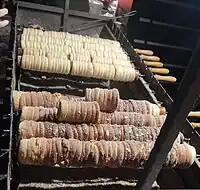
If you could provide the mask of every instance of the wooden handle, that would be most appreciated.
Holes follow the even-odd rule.
[[[160,59],[160,58],[156,56],[140,55],[142,56],[140,56],[142,60],[151,61],[158,61],[159,63]]]
[[[159,62],[147,61],[144,60],[144,64],[151,67],[163,67],[163,63]]]
[[[163,74],[169,74],[169,70],[165,68],[149,68],[149,69],[152,73]]]
[[[137,49],[133,49],[137,52],[135,53],[146,55],[152,56],[154,52],[150,50],[145,50]]]
[[[175,77],[171,76],[164,76],[158,75],[154,75],[155,78],[159,81],[163,81],[172,82],[176,82],[177,80]]]
[[[188,117],[200,117],[200,111],[191,111],[188,115]],[[160,115],[163,115],[167,114],[166,108],[164,107],[160,107]],[[190,123],[194,125],[194,126],[198,126],[200,129],[200,123]]]
[[[200,128],[200,123],[191,123],[192,127],[195,128]]]
[[[160,107],[160,115],[165,115],[167,112],[165,107]]]
[[[188,115],[188,117],[200,117],[200,111],[191,111]]]

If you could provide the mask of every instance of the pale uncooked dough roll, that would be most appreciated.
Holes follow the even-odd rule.
[[[28,48],[35,49],[39,49],[45,51],[65,51],[65,49],[69,46],[62,46],[55,44],[50,44],[38,42],[32,41],[27,41],[21,40],[21,48],[23,49]]]
[[[66,38],[67,33],[66,32],[62,32],[50,31],[44,31],[43,36],[48,37],[54,38],[58,38],[62,40]]]
[[[45,48],[45,44],[41,45],[43,44],[36,42],[32,41],[28,42],[30,41],[26,41],[22,39],[21,40],[21,47],[22,49],[27,48],[40,49],[44,49]]]
[[[72,64],[71,75],[78,76],[89,77],[93,77],[94,73],[93,68],[93,64],[91,62],[87,62],[73,61]]]
[[[42,30],[30,28],[23,28],[23,35],[31,35],[38,36],[42,36],[44,32]]]
[[[48,61],[47,57],[43,56],[37,56],[27,55],[23,55],[22,58],[21,68],[27,70],[31,70],[38,71],[47,70],[48,66]]]
[[[116,53],[116,58],[127,62],[130,62],[130,59],[125,52],[121,51],[122,52]]]
[[[89,54],[90,54],[91,58],[94,57],[98,56],[97,55],[97,51],[95,50],[88,50]]]
[[[113,59],[112,62],[113,65],[117,66],[118,65],[126,67],[128,67],[132,68],[133,67],[130,61],[126,61],[118,59]]]
[[[36,55],[36,57],[22,57],[22,68],[32,70],[44,72],[53,72],[57,73],[68,74],[70,69],[72,75],[77,75],[87,77],[91,77],[108,80],[114,80],[128,82],[135,80],[136,74],[134,69],[131,69],[132,66],[129,59],[127,55],[121,47],[119,42],[105,39],[93,38],[93,37],[77,35],[78,34],[63,33],[52,31],[40,31],[33,29],[28,29],[22,34],[21,41],[21,45],[24,50],[25,55]],[[71,68],[71,64],[68,60],[68,57],[73,63]],[[66,65],[62,64],[66,61],[67,63]],[[26,62],[30,62],[29,64]],[[53,59],[58,58],[60,59]]]
[[[86,50],[82,48],[75,48],[73,45],[71,48],[71,52],[70,53],[74,54],[85,55],[91,57],[89,52]]]
[[[26,70],[30,70],[43,72],[54,73],[64,74],[68,75],[70,71],[71,67],[71,64],[69,60],[62,59],[58,58],[52,58],[48,59],[48,58],[43,56],[39,56],[23,55],[22,57],[22,61],[21,68]]]
[[[23,33],[23,35],[40,36],[51,38],[60,38],[62,40],[70,40],[83,42],[94,43],[98,44],[102,46],[104,46],[108,48],[107,46],[114,48],[119,48],[121,51],[120,43],[117,41],[110,40],[106,39],[96,38],[88,36],[84,36],[75,34],[73,34],[66,32],[47,31],[42,32],[44,31],[41,30],[29,28],[24,28]]]
[[[93,66],[93,70],[94,72],[93,77],[96,78],[100,79],[113,80],[115,75],[115,69],[113,65],[106,64],[102,64],[94,63]]]
[[[27,55],[42,56],[46,56],[46,52],[44,50],[31,48],[24,48],[23,51],[23,55]]]
[[[88,51],[92,49],[97,49],[98,44],[97,43],[85,42],[84,45],[84,49],[88,50]]]
[[[97,63],[100,64],[98,63],[103,64],[112,64],[113,63],[112,58],[107,58],[100,56],[94,56],[92,57],[92,61],[95,65]]]
[[[52,44],[63,46],[64,46],[65,43],[64,40],[58,39],[60,38],[50,37],[42,37],[41,40],[42,43],[46,43],[51,45]]]
[[[72,45],[71,46],[77,49],[83,49],[84,48],[84,44],[83,43],[79,41],[71,40],[72,41],[68,41],[64,44],[68,45]]]
[[[63,46],[65,44],[63,40],[61,40],[58,38],[51,37],[37,36],[32,36],[28,35],[30,36],[22,36],[22,40],[23,39],[30,41],[34,41],[40,43],[42,43],[50,45],[59,45]]]
[[[80,54],[70,53],[70,59],[71,61],[86,62],[91,62],[91,57],[89,55],[85,54]]]
[[[71,50],[69,48],[69,51],[51,51],[53,50],[46,51],[46,57],[51,58],[60,58],[64,59],[69,60],[69,55]]]
[[[50,68],[48,68],[46,72],[57,73],[68,75],[70,72],[71,68],[71,64],[69,60],[60,58],[52,58],[50,59],[49,60],[49,64]]]
[[[24,49],[28,48],[30,49],[34,49],[47,52],[52,51],[65,51],[63,50],[67,48],[64,46],[57,45],[53,44],[41,43],[42,42],[29,41],[25,41],[21,40],[21,48]]]
[[[134,68],[126,67],[118,65],[115,66],[116,71],[114,80],[118,81],[131,82],[135,80],[136,78],[136,72]]]

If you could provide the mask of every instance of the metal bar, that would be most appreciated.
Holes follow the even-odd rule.
[[[74,16],[78,17],[87,18],[93,20],[103,20],[101,21],[106,20],[107,22],[108,18],[109,17],[103,16],[91,15],[91,14],[84,12],[73,10],[69,10],[69,14],[70,16]]]
[[[64,14],[64,9],[62,8],[51,6],[44,5],[33,3],[22,1],[18,1],[18,4],[19,8],[25,8],[34,10],[38,10],[47,12],[60,14]],[[88,13],[74,10],[69,10],[68,8],[68,16],[74,16],[78,17],[87,18],[93,20],[108,20],[108,17],[104,16],[100,16],[92,15]],[[66,0],[68,1],[70,0]]]
[[[13,90],[15,90],[15,73],[16,55],[16,48],[17,30],[17,19],[16,19],[18,11],[18,5],[17,3],[13,1],[12,4],[12,11],[11,9],[12,17],[11,29],[10,36],[10,40],[9,49],[12,53],[11,60],[12,58],[12,67],[11,65],[12,71],[12,77],[11,86],[11,90],[9,98],[9,105],[10,109],[9,112],[10,124],[9,128],[10,132],[9,137],[9,156],[8,154],[9,159],[7,165],[7,188],[5,189],[9,190],[11,189],[12,179],[12,150],[13,142],[12,144],[13,136],[13,98],[12,100],[13,94]]]
[[[64,13],[62,17],[60,18],[62,19],[61,22],[61,31],[66,31],[67,29],[67,22],[69,14],[69,6],[70,0],[65,0],[65,4]]]
[[[64,13],[64,9],[62,8],[50,6],[48,6],[40,4],[33,3],[22,1],[18,1],[18,7],[21,8],[25,8],[30,9],[43,11],[48,12],[60,14],[63,14]]]
[[[187,67],[186,66],[176,65],[168,64],[164,63],[164,67],[168,67],[178,69],[184,69],[184,71]]]
[[[110,29],[106,23],[105,27],[108,32],[113,40],[117,41],[116,37],[115,37]]]
[[[173,145],[176,138],[189,113],[193,106],[193,104],[200,93],[199,82],[200,84],[200,64],[199,66],[200,58],[200,45],[199,45],[193,55],[190,61],[188,68],[178,91],[177,98],[170,110],[167,117],[165,122],[155,143],[154,147],[150,154],[150,156],[144,168],[143,174],[137,184],[136,189],[145,190],[151,189],[153,183],[156,179],[158,174],[159,173],[166,158],[168,153]]]
[[[74,33],[87,30],[90,29],[99,27],[103,27],[105,25],[105,21],[100,21],[102,22],[95,23],[91,23],[86,25],[86,24],[78,28],[72,29],[67,31],[73,33]]]

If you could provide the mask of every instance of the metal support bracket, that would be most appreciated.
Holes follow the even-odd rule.
[[[150,156],[144,168],[143,174],[137,184],[136,189],[143,190],[147,190],[151,189],[153,183],[156,179],[158,174],[162,168],[162,166],[168,154],[172,147],[174,142],[188,115],[188,114],[192,108],[195,101],[198,97],[200,93],[200,87],[199,89],[200,79],[200,64],[199,66],[200,58],[200,44],[193,54],[192,59],[191,57],[190,63],[181,84],[177,94],[177,98],[169,111],[168,115],[159,135],[156,142],[154,147],[150,154]]]

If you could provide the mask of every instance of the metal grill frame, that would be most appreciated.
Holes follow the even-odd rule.
[[[154,77],[145,64],[141,61],[139,57],[134,50],[132,46],[128,41],[124,35],[113,21],[108,22],[106,17],[91,16],[90,14],[72,10],[69,10],[69,0],[66,0],[65,5],[65,9],[48,6],[41,5],[19,1],[17,7],[15,4],[15,9],[14,13],[18,13],[18,7],[30,9],[36,9],[42,11],[50,12],[63,15],[62,17],[63,21],[62,20],[63,26],[62,25],[63,31],[67,31],[67,26],[65,26],[66,20],[67,22],[69,15],[94,20],[100,20],[103,22],[107,22],[107,27],[108,31],[113,38],[114,39],[120,41],[121,45],[126,51],[134,62],[135,65],[140,72],[144,77],[139,78],[138,82],[149,97],[150,101],[157,103],[157,99],[162,102],[165,107],[170,110],[173,102],[171,98],[160,84]],[[7,185],[9,186],[11,181],[10,182],[11,177],[10,173],[11,169],[11,150],[12,144],[13,118],[14,116],[12,106],[12,90],[15,89],[15,65],[17,61],[16,57],[18,52],[15,52],[16,48],[16,33],[17,35],[16,21],[15,19],[16,15],[12,15],[13,20],[11,34],[11,38],[10,42],[11,42],[10,50],[12,51],[12,55],[8,59],[9,65],[7,70],[7,74],[8,84],[12,87],[8,89],[8,94],[6,95],[7,101],[11,104],[6,105],[10,105],[9,114],[8,119],[10,119],[10,141],[9,146],[10,144],[9,151],[9,169],[7,178],[9,182]],[[183,129],[184,133],[189,136],[193,133],[197,134],[192,128],[189,122],[187,120],[184,122]],[[13,173],[15,175],[17,171],[14,168]],[[91,28],[97,25],[90,25]],[[154,90],[155,94],[151,91]],[[15,164],[13,166],[17,168]],[[162,140],[159,141],[162,142]],[[14,41],[14,46],[13,44]],[[17,176],[12,176],[15,177]],[[198,166],[198,162],[197,163]]]

